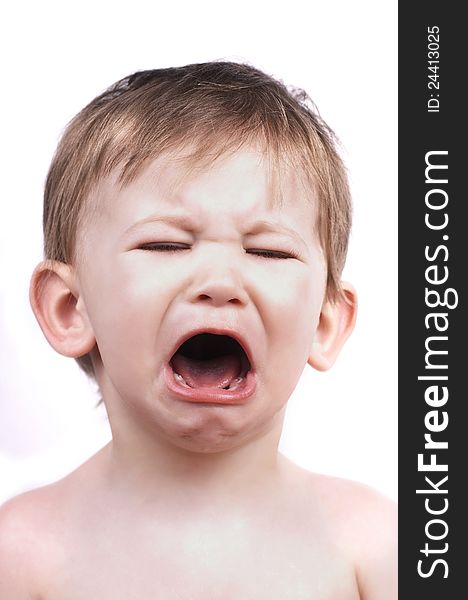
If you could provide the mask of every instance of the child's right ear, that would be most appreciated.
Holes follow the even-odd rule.
[[[37,266],[32,276],[30,287],[30,300],[32,308],[40,327],[49,343],[56,351],[65,356],[77,358],[90,352],[96,343],[94,335],[78,285],[73,267],[58,261],[44,261]]]

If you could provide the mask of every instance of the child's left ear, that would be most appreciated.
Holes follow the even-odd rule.
[[[328,370],[334,363],[342,347],[354,328],[357,312],[357,297],[353,286],[346,282],[342,282],[342,287],[344,295],[340,297],[335,301],[325,300],[323,305],[308,362],[311,366],[320,371]]]

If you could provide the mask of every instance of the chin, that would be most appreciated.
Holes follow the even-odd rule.
[[[176,436],[166,436],[169,443],[175,447],[195,454],[214,454],[228,452],[237,448],[245,444],[245,440],[240,439],[236,436],[222,432],[215,432],[191,431],[193,432],[183,434]]]
[[[199,453],[216,453],[231,450],[244,444],[249,438],[249,429],[243,418],[240,423],[237,418],[226,418],[228,415],[219,415],[220,410],[212,407],[208,407],[204,415],[187,415],[183,418],[164,425],[164,437],[173,445],[186,450]]]
[[[206,454],[212,454],[232,451],[268,435],[272,431],[281,430],[284,413],[283,406],[276,410],[272,410],[272,403],[258,397],[247,405],[239,406],[218,406],[184,403],[183,410],[177,416],[173,413],[165,415],[164,424],[160,420],[158,428],[162,433],[165,440],[175,447],[195,453]]]

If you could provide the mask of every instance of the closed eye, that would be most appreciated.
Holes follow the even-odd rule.
[[[143,250],[165,252],[175,252],[190,249],[190,245],[181,243],[157,242],[148,243],[142,244],[137,248]]]
[[[288,259],[297,258],[297,255],[291,252],[276,251],[272,250],[262,249],[247,249],[246,253],[265,258],[280,259]]]
[[[141,244],[137,249],[156,252],[177,252],[187,250],[191,248],[190,244],[166,242],[148,242],[150,243]],[[299,257],[292,251],[288,252],[263,249],[247,249],[246,253],[261,257],[261,258],[274,259],[292,259]]]

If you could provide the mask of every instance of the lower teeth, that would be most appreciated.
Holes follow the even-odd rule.
[[[244,379],[244,377],[242,376],[237,376],[229,385],[222,388],[220,389],[229,390],[235,390],[240,384]],[[193,389],[192,386],[188,385],[182,376],[178,373],[174,371],[174,377],[176,381],[185,387],[192,389]]]
[[[235,378],[234,381],[230,383],[228,387],[225,389],[232,390],[236,389],[243,380],[244,378],[241,376],[239,376]]]
[[[177,381],[184,386],[189,388],[192,387],[188,385],[185,381],[183,377],[178,373],[174,371],[174,376],[176,380]]]

